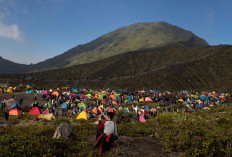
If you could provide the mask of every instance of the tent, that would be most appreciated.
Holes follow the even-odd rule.
[[[9,115],[15,115],[16,116],[22,113],[22,111],[16,108],[12,109],[9,113]]]
[[[182,102],[183,104],[184,100],[183,99],[179,99],[178,102]]]
[[[67,103],[63,103],[60,107],[62,109],[64,109],[68,107],[68,104]]]
[[[7,93],[13,93],[13,90],[9,88],[7,89]]]
[[[32,90],[28,90],[30,91],[26,91],[26,94],[33,94],[35,92]]]
[[[82,102],[83,103],[79,103],[78,106],[80,108],[82,108],[86,109],[86,104],[85,104]]]
[[[47,109],[43,112],[44,116],[46,114],[50,114],[51,112]]]
[[[32,88],[31,87],[30,85],[26,85],[26,89],[28,90]]]
[[[98,114],[97,107],[94,107],[92,110],[92,111],[94,114]]]
[[[71,91],[74,92],[78,92],[78,89],[76,88],[72,88]]]
[[[28,113],[31,115],[40,115],[41,114],[41,110],[37,107],[33,107]]]
[[[46,90],[41,93],[44,95],[50,95],[52,93],[50,91]]]
[[[148,106],[144,106],[144,108],[147,112],[148,111],[150,110]]]
[[[139,101],[140,102],[144,102],[144,98],[140,98]]]
[[[59,95],[58,91],[54,91],[53,90],[52,95],[55,95],[57,98]]]
[[[141,122],[146,122],[145,117],[144,119],[143,115],[140,115],[139,120]]]
[[[37,117],[40,119],[49,120],[49,121],[53,119],[55,119],[54,115],[51,113],[47,114],[41,114]]]
[[[115,100],[116,99],[115,95],[110,95],[111,99]]]
[[[8,107],[8,110],[13,110],[11,109],[17,108],[18,104],[17,106],[17,103],[15,103],[11,105]]]
[[[87,113],[84,111],[82,111],[77,117],[76,119],[78,120],[81,119],[87,120]]]
[[[88,97],[84,95],[81,95],[80,98],[83,99],[88,99]]]
[[[92,95],[90,93],[85,96],[91,97]]]
[[[150,97],[146,97],[145,100],[147,102],[153,102],[153,101]]]
[[[74,93],[70,93],[70,96],[73,97],[76,95]]]

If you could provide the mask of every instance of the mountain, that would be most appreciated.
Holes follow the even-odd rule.
[[[28,66],[7,61],[0,60],[0,64],[2,65],[0,73],[23,73],[33,71],[41,71],[69,67],[101,60],[109,57],[125,53],[129,51],[133,51],[142,50],[166,46],[169,45],[174,45],[184,47],[201,47],[208,46],[208,43],[204,40],[198,37],[191,32],[164,22],[151,22],[149,23],[139,23],[131,25],[127,27],[123,27],[116,30],[112,32],[106,34],[90,42],[83,45],[79,45],[73,48],[62,54],[36,64]],[[11,67],[6,69],[5,67]]]
[[[211,46],[195,48],[182,47],[174,45],[176,46],[168,46],[146,50],[141,50],[124,53],[91,63],[60,69],[26,74],[25,77],[31,75],[36,86],[40,87],[74,86],[93,88],[105,88],[109,87],[114,88],[132,88],[139,89],[144,88],[166,90],[175,90],[175,91],[187,89],[202,90],[229,90],[232,85],[232,46],[227,45]],[[17,78],[14,75],[9,77]]]
[[[0,56],[0,73],[2,74],[17,73],[24,73],[30,71],[30,66],[28,65],[15,63],[11,61],[5,59]]]
[[[177,45],[187,47],[197,47],[208,46],[208,43],[204,40],[198,37],[191,32],[164,22],[153,22],[151,23],[139,23],[131,25],[127,27],[123,27],[116,30],[112,32],[106,34],[86,44],[77,46],[73,48],[62,54],[34,65],[32,69],[35,71],[39,71],[51,69],[56,69],[60,68],[69,67],[76,65],[88,63],[100,60],[109,57],[124,53],[129,51],[133,51],[145,49],[155,48],[168,45]]]

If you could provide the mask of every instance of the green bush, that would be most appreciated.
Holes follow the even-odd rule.
[[[171,151],[184,152],[186,156],[231,156],[232,154],[231,148],[232,140],[232,132],[227,129],[232,127],[229,119],[224,117],[229,117],[226,115],[230,115],[231,109],[232,108],[228,108],[228,112],[221,114],[220,115],[221,109],[218,109],[218,111],[202,111],[192,115],[171,113],[159,115],[156,120],[161,126],[158,130],[156,127],[156,132],[158,132],[164,144],[166,151],[171,152]]]
[[[53,140],[52,138],[56,128],[53,126],[39,126],[17,127],[15,126],[11,128],[0,128],[0,143],[1,147],[0,152],[0,156],[44,156],[42,155],[51,156],[93,156],[97,154],[96,150],[91,150],[86,140],[89,136],[89,135],[93,133],[93,126],[89,125],[74,127],[73,132],[75,136],[69,139],[58,139]]]

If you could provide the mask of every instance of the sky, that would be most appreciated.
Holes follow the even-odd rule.
[[[232,1],[230,0],[0,0],[0,56],[6,59],[19,63],[29,64],[36,63],[60,54],[75,46],[89,42],[105,34],[118,28],[140,22],[151,22],[164,21],[182,28],[191,31],[198,36],[206,40],[210,45],[227,44],[232,44]]]

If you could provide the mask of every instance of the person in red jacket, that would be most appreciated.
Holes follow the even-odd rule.
[[[105,121],[106,123],[105,116],[104,115],[100,115],[98,118],[98,126],[96,135],[96,139],[98,139],[101,134],[103,133],[104,127]]]

